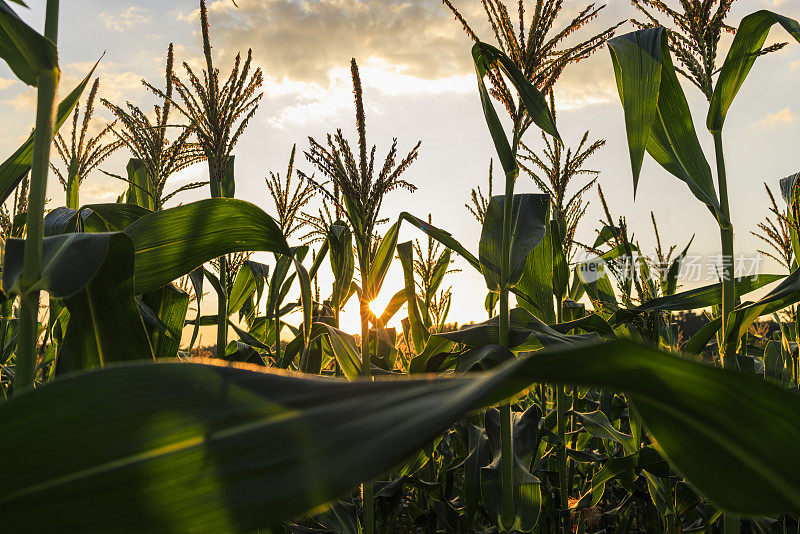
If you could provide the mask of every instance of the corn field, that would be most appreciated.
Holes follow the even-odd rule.
[[[394,139],[380,154],[367,134],[368,99],[356,58],[350,62],[356,137],[349,140],[341,128],[295,144],[286,160],[274,162],[264,185],[270,211],[236,197],[236,184],[253,178],[236,174],[237,144],[262,105],[264,76],[251,50],[222,65],[212,46],[214,11],[199,0],[202,63],[190,63],[168,42],[163,80],[143,83],[158,103],[152,110],[104,98],[95,67],[57,103],[59,0],[47,0],[43,35],[19,18],[24,2],[0,0],[0,55],[19,81],[36,90],[35,130],[0,166],[2,273],[0,332],[0,523],[2,532],[523,533],[800,533],[800,366],[799,173],[764,184],[771,208],[756,229],[736,227],[726,177],[724,125],[730,106],[759,58],[800,42],[800,23],[766,9],[730,21],[731,0],[632,0],[630,21],[615,21],[596,34],[585,25],[603,15],[603,6],[591,4],[570,19],[560,0],[480,1],[491,32],[485,36],[448,0],[440,6],[470,38],[478,101],[495,153],[487,154],[489,182],[459,193],[482,230],[474,241],[461,243],[429,213],[385,214],[384,199],[426,189],[409,171],[425,153],[416,139]],[[608,148],[596,132],[559,129],[555,91],[565,70],[599,52],[616,81],[628,148],[634,193],[647,159],[680,181],[716,222],[723,261],[714,284],[683,290],[678,277],[694,236],[675,246],[663,243],[654,214],[651,228],[631,229],[624,216],[612,213],[592,156]],[[485,308],[460,329],[449,322],[457,259],[485,280]],[[753,233],[785,273],[735,276],[734,229]],[[97,171],[126,189],[114,203],[81,204],[81,182]],[[601,204],[604,216],[591,244],[577,240],[591,200]],[[696,126],[684,91],[699,91],[707,105],[706,132]],[[701,311],[708,320],[690,337],[677,325],[683,311]],[[349,333],[339,319],[348,302],[359,305],[360,331]],[[203,169],[203,180],[175,187],[174,175],[194,165]],[[208,198],[167,207],[189,190],[206,191]],[[641,248],[634,230],[655,235],[655,254]],[[402,285],[385,288],[392,265],[402,268]],[[124,169],[108,168],[113,153],[131,155]],[[115,120],[96,127],[94,108],[107,110]],[[514,192],[522,179],[534,183],[541,193]],[[214,329],[215,344],[202,347],[200,329]],[[48,175],[56,177],[64,191],[47,190]],[[704,153],[701,136],[713,140],[714,154]],[[390,297],[384,310],[374,310],[378,296]],[[788,41],[765,45],[772,31]],[[334,280],[321,288],[320,272]]]

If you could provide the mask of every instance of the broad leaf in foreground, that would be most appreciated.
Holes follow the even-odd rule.
[[[800,435],[800,398],[751,375],[735,373],[672,357],[625,340],[523,357],[483,374],[458,378],[350,382],[273,374],[251,367],[223,367],[193,363],[140,364],[109,368],[64,378],[0,404],[0,434],[15,436],[0,443],[0,453],[15,460],[5,464],[0,499],[5,527],[11,530],[110,530],[128,528],[208,532],[227,530],[246,531],[292,518],[397,465],[470,409],[500,401],[529,386],[533,381],[598,386],[625,391],[643,417],[662,451],[699,491],[721,507],[748,515],[800,512],[800,456],[796,454]],[[48,502],[47,513],[41,513],[41,502]]]

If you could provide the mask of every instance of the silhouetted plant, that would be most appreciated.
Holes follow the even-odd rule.
[[[759,230],[750,233],[767,244],[771,250],[765,250],[759,249],[758,252],[774,260],[791,272],[794,268],[795,258],[792,243],[792,223],[784,211],[778,208],[776,201],[769,187],[766,183],[764,185],[771,204],[769,211],[774,215],[774,219],[768,215],[757,225]]]
[[[369,255],[380,210],[385,195],[391,191],[400,188],[414,191],[417,187],[400,178],[418,155],[419,143],[397,164],[397,139],[394,140],[379,172],[375,175],[375,145],[370,151],[367,146],[365,119],[360,78],[356,61],[351,59],[351,72],[354,89],[356,116],[356,127],[358,134],[358,161],[354,155],[340,128],[334,135],[327,134],[327,148],[309,136],[310,150],[305,153],[306,157],[330,182],[324,183],[299,171],[299,175],[309,182],[318,191],[347,219],[353,230],[359,257],[359,263],[363,273],[368,271]]]
[[[422,305],[422,316],[426,328],[439,332],[443,326],[449,311],[452,297],[451,288],[439,290],[446,275],[460,271],[460,269],[451,269],[450,265],[455,261],[451,259],[450,250],[443,246],[431,236],[427,236],[425,245],[421,244],[419,240],[414,240],[413,248],[415,255],[412,263],[418,295]],[[432,215],[428,214],[428,223],[432,225]]]
[[[171,42],[167,52],[164,91],[156,90],[145,79],[141,82],[162,98],[162,104],[154,106],[155,118],[154,122],[138,107],[126,101],[126,109],[112,103],[105,99],[100,100],[115,116],[122,128],[111,128],[116,136],[131,152],[134,158],[140,161],[149,182],[144,192],[152,198],[155,210],[161,209],[168,200],[180,192],[198,188],[208,183],[207,181],[195,182],[184,185],[169,193],[164,192],[168,179],[174,174],[197,162],[201,161],[205,156],[198,145],[188,140],[193,132],[191,128],[180,127],[180,132],[174,141],[169,141],[167,137],[167,129],[176,126],[169,123],[169,117],[172,107],[174,75],[173,65],[174,59],[173,46]]]
[[[280,173],[269,172],[270,176],[266,180],[267,186],[277,212],[279,225],[283,234],[288,238],[297,231],[303,228],[307,223],[300,210],[310,201],[314,194],[314,187],[306,181],[300,180],[292,190],[292,177],[294,170],[294,162],[297,145],[293,145],[285,175],[282,179]]]
[[[553,27],[563,8],[563,0],[536,0],[533,9],[533,15],[526,22],[524,2],[520,1],[517,6],[517,21],[513,20],[506,4],[501,0],[481,0],[482,5],[494,34],[497,45],[515,64],[535,88],[544,94],[549,93],[567,66],[586,58],[602,47],[606,40],[612,36],[621,22],[573,45],[566,45],[567,40],[574,32],[594,19],[605,6],[590,5],[585,8],[560,30],[554,31]],[[488,72],[491,83],[490,93],[504,105],[513,122],[519,125],[519,138],[533,122],[522,107],[518,106],[510,89],[497,69],[493,68]],[[471,39],[478,43],[479,38],[462,15],[449,0],[442,1],[451,10]]]
[[[89,132],[100,79],[95,79],[89,94],[86,100],[82,119],[79,126],[80,112],[80,106],[76,106],[73,115],[71,134],[69,144],[59,132],[55,137],[54,142],[56,150],[65,168],[63,173],[57,166],[51,163],[50,167],[56,175],[66,194],[66,206],[75,209],[79,208],[79,188],[82,181],[101,163],[123,144],[119,139],[109,142],[104,141],[114,126],[113,122],[103,127],[98,134],[92,137]]]
[[[233,165],[233,150],[249,122],[257,110],[258,104],[263,95],[258,91],[263,81],[261,69],[257,67],[251,74],[252,50],[248,50],[246,59],[242,62],[240,53],[236,55],[231,73],[226,81],[220,85],[219,71],[213,66],[206,1],[200,0],[200,13],[203,47],[206,69],[202,71],[202,81],[187,63],[183,63],[189,82],[185,83],[173,75],[173,83],[180,100],[169,99],[188,121],[190,130],[196,135],[198,144],[208,164],[211,193],[211,197],[233,197],[234,192]],[[219,294],[217,353],[221,354],[227,343],[226,295]],[[220,257],[216,265],[219,273],[221,288],[228,287],[228,279],[236,272],[228,267],[226,257]],[[150,86],[153,91],[164,98],[168,98],[164,92]]]
[[[355,241],[357,260],[356,265],[361,275],[360,314],[362,327],[361,332],[361,373],[370,375],[369,336],[369,318],[371,314],[369,304],[374,297],[373,290],[367,283],[377,245],[375,229],[384,197],[394,189],[406,189],[412,192],[417,188],[401,177],[417,157],[421,141],[416,144],[403,159],[397,162],[397,141],[396,137],[376,176],[375,161],[376,146],[368,149],[362,89],[357,63],[354,57],[351,61],[351,73],[354,92],[358,153],[357,160],[340,128],[334,135],[328,134],[326,147],[309,137],[310,150],[305,153],[307,159],[329,180],[326,184],[299,171],[299,175],[324,196],[348,222],[352,230]],[[368,532],[373,532],[374,522],[371,484],[364,484],[365,513],[364,520]]]
[[[560,141],[541,133],[545,146],[541,156],[521,142],[523,151],[519,156],[519,166],[528,173],[542,191],[550,196],[551,206],[551,218],[563,226],[562,245],[565,257],[568,261],[572,260],[576,251],[574,245],[575,234],[579,223],[585,214],[589,204],[584,195],[596,182],[599,171],[591,170],[583,167],[587,160],[606,143],[604,139],[589,141],[588,129],[583,135],[577,147],[564,150],[564,146]],[[567,191],[574,180],[583,176],[593,177],[570,196]],[[550,96],[551,117],[556,120],[554,99],[551,91]]]
[[[632,23],[639,28],[659,26],[666,28],[670,50],[678,59],[683,68],[676,65],[675,69],[700,89],[710,102],[714,89],[713,76],[718,72],[717,61],[718,46],[722,33],[735,33],[735,28],[726,24],[725,21],[735,0],[680,0],[678,9],[672,9],[663,0],[631,0],[633,5],[647,18],[647,23],[631,19]],[[788,43],[775,43],[762,49],[757,54],[762,55],[779,50]],[[654,12],[658,12],[666,16],[672,26],[662,23]]]
[[[477,186],[471,190],[471,205],[465,202],[465,206],[471,215],[479,222],[483,224],[489,201],[492,197],[493,177],[493,163],[490,158],[490,162],[488,176],[488,191],[485,197],[479,186]]]

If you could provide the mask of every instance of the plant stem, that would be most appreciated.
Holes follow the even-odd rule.
[[[66,207],[77,210],[79,207],[79,179],[76,171],[73,163],[70,167],[67,180],[66,203]]]
[[[728,343],[727,337],[728,317],[735,305],[735,298],[733,272],[734,268],[733,263],[733,226],[730,220],[730,214],[722,137],[721,131],[712,132],[714,141],[721,212],[729,221],[727,226],[720,226],[721,245],[723,260],[723,269],[721,315],[722,342],[720,348],[720,355],[724,369],[738,369],[736,358],[736,342]],[[724,534],[738,533],[740,525],[739,515],[724,513]]]
[[[557,466],[559,481],[559,495],[561,520],[564,532],[571,532],[570,518],[568,507],[568,498],[569,492],[567,474],[566,437],[566,414],[568,401],[564,385],[559,384],[554,385],[556,392],[557,432],[561,443],[557,451]],[[562,322],[562,304],[561,299],[557,299],[556,307],[557,323]]]
[[[223,357],[227,344],[227,257],[223,255],[219,257],[218,261],[219,265],[219,289],[217,292],[218,301],[217,324],[216,358]],[[223,196],[222,189],[222,180],[224,179],[225,167],[228,158],[223,157],[222,162],[209,159],[208,164],[210,179],[211,198],[219,198]]]
[[[23,271],[20,281],[21,297],[18,342],[15,360],[15,393],[33,387],[36,373],[36,346],[38,335],[39,290],[30,290],[40,277],[43,234],[43,218],[51,147],[54,125],[55,96],[60,73],[57,68],[53,70],[39,73],[37,80],[37,107],[32,159],[27,221],[27,237],[25,241]],[[45,36],[54,43],[57,39],[59,0],[48,0],[46,8]]]
[[[722,136],[721,132],[713,132],[717,167],[718,185],[722,213],[729,221],[727,226],[720,226],[720,232],[723,263],[722,297],[721,308],[721,320],[722,342],[720,348],[720,355],[724,369],[737,369],[737,364],[735,359],[736,345],[727,343],[726,336],[728,321],[728,316],[734,308],[735,300],[733,272],[734,268],[733,261],[733,227],[730,221],[730,215],[727,186],[727,180],[724,159]]]
[[[513,194],[517,171],[506,173],[506,184],[503,208],[503,220],[499,306],[499,341],[501,346],[509,347],[510,318],[509,309],[509,291],[508,284],[510,273],[511,222],[513,209]],[[514,488],[514,454],[512,424],[512,411],[509,403],[502,403],[499,408],[500,412],[501,470],[501,527],[508,530],[513,526],[515,517]]]
[[[372,296],[372,288],[367,286],[368,275],[370,268],[368,253],[369,247],[366,247],[364,254],[365,257],[360,259],[362,282],[362,294],[359,301],[361,324],[361,374],[368,379],[371,375],[369,344],[369,300]],[[363,534],[373,534],[375,527],[374,504],[374,494],[372,481],[362,482],[363,529]]]

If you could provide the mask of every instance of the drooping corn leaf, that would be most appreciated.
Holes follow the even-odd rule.
[[[710,132],[721,132],[729,108],[758,56],[761,49],[772,26],[778,22],[795,40],[800,41],[800,24],[795,20],[767,10],[759,10],[743,18],[737,30],[730,48],[720,71],[711,100],[707,121],[707,126]]]
[[[224,198],[211,198],[145,215],[126,228],[125,233],[133,240],[135,248],[135,280],[137,293],[143,293],[162,286],[190,272],[205,262],[225,254],[246,251],[270,251],[289,256],[293,255],[277,224],[271,217],[254,205],[244,201]]]
[[[33,131],[26,141],[10,156],[0,165],[0,202],[4,202],[13,192],[22,179],[30,170],[32,160],[34,132]],[[59,129],[70,115],[78,102],[97,65],[97,62],[82,81],[59,103],[56,113],[53,132],[54,137]]]
[[[39,290],[47,290],[52,297],[62,299],[70,314],[68,327],[59,351],[57,369],[59,373],[101,366],[111,362],[135,359],[153,359],[153,353],[134,298],[133,287],[133,245],[128,237],[119,233],[83,234],[73,233],[43,239],[41,278],[32,286]],[[3,287],[7,294],[19,294],[23,260],[24,240],[12,239],[7,242],[4,256]]]
[[[363,288],[367,293],[365,297],[370,301],[374,299],[379,294],[384,279],[393,260],[399,233],[400,221],[397,221],[386,233],[380,243],[373,259],[367,279],[366,288]]]
[[[413,264],[413,250],[412,241],[397,244],[397,252],[403,269],[405,286],[404,294],[408,307],[408,318],[413,348],[417,354],[422,353],[429,334],[425,326],[419,310],[414,279]]]
[[[509,346],[516,351],[536,350],[545,347],[581,344],[598,341],[598,335],[595,329],[598,325],[597,320],[605,326],[600,326],[600,331],[603,335],[607,335],[612,331],[609,325],[594,315],[585,317],[571,322],[564,328],[557,324],[548,325],[522,308],[515,308],[510,311]],[[496,316],[488,320],[477,324],[464,326],[460,330],[439,333],[435,335],[442,338],[471,347],[479,347],[499,344],[499,318]],[[588,333],[577,335],[567,335],[569,331],[576,328],[583,328]]]
[[[152,212],[147,209],[134,204],[120,203],[109,203],[105,204],[92,204],[84,206],[77,210],[63,206],[53,209],[44,216],[44,232],[45,236],[59,235],[65,233],[78,231],[89,232],[110,232],[121,231],[143,216]]]
[[[549,196],[542,194],[515,194],[513,198],[511,220],[509,267],[508,280],[501,280],[501,273],[503,237],[503,216],[505,197],[500,195],[492,197],[487,208],[479,244],[479,254],[481,267],[488,289],[492,291],[500,291],[503,285],[510,287],[516,286],[522,276],[529,255],[544,237],[549,223],[547,216],[549,212]]]
[[[471,266],[480,271],[481,269],[479,260],[462,245],[447,231],[440,229],[425,221],[414,216],[407,212],[401,212],[399,219],[402,221],[407,221],[424,233],[455,252],[464,258]]]
[[[682,311],[720,305],[722,284],[721,282],[650,300],[645,303],[630,310],[621,311],[619,315],[656,311]],[[737,277],[734,281],[735,291],[737,295],[741,296],[756,290],[769,284],[786,277],[785,275],[767,274],[758,274],[749,276]]]
[[[546,323],[550,324],[556,321],[553,299],[554,265],[551,225],[547,225],[546,233],[542,240],[535,246],[533,252],[528,255],[523,273],[517,285],[517,291],[527,298],[517,297],[518,306],[522,307]]]
[[[484,42],[478,42],[473,45],[472,52],[473,59],[481,84],[487,70],[492,66],[497,66],[508,78],[518,93],[521,101],[528,115],[539,128],[554,137],[560,140],[553,118],[546,100],[539,90],[535,88],[509,57],[500,50]]]
[[[150,343],[156,358],[175,358],[179,348],[190,299],[189,294],[172,284],[169,284],[143,295],[142,300],[157,316],[163,324],[165,330],[149,328]]]
[[[721,225],[729,225],[727,218],[722,214],[717,197],[710,168],[697,138],[688,104],[677,78],[667,44],[667,37],[663,29],[659,27],[639,30],[608,40],[619,93],[624,111],[635,193],[637,187],[645,150],[666,170],[687,184],[694,196],[707,205]]]
[[[0,432],[16,439],[0,441],[0,453],[16,458],[5,465],[0,495],[6,529],[112,530],[126,528],[211,532],[224,530],[247,531],[289,519],[332,499],[358,483],[392,468],[470,409],[508,397],[534,381],[598,386],[625,391],[642,415],[660,449],[693,486],[719,506],[750,516],[800,511],[800,458],[795,453],[800,434],[800,398],[751,375],[734,373],[675,358],[624,340],[520,358],[483,375],[453,379],[397,380],[353,383],[270,374],[259,370],[185,363],[121,366],[69,377],[16,397],[0,405]],[[48,501],[48,513],[33,513]]]

